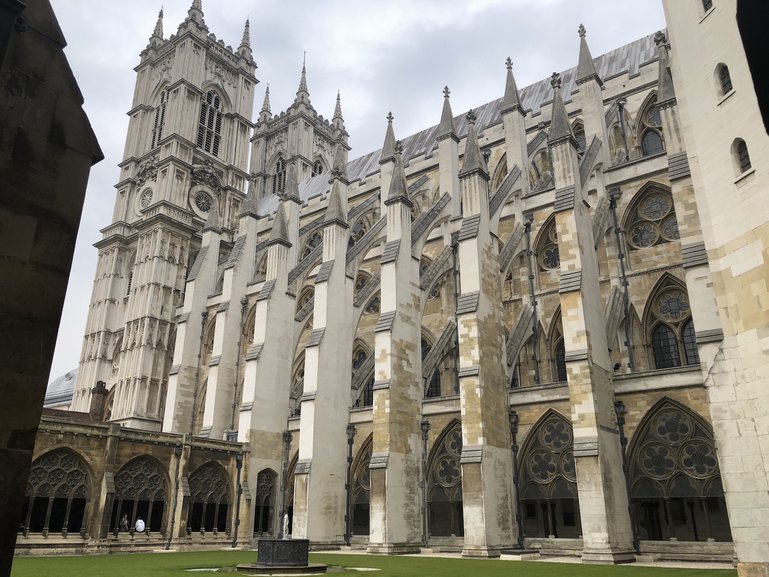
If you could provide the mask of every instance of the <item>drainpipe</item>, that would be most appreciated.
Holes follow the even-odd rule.
[[[532,360],[534,364],[534,383],[539,385],[540,381],[539,359],[537,351],[538,345],[537,316],[537,303],[534,286],[534,278],[532,260],[533,252],[531,249],[531,227],[533,220],[533,215],[529,214],[525,217],[524,226],[526,241],[527,269],[528,273],[529,295],[533,312],[531,329],[532,333]]]
[[[422,495],[422,542],[425,547],[428,543],[428,516],[427,493],[427,450],[428,436],[431,426],[429,421],[425,418],[420,421],[420,427],[423,445],[422,450],[422,477],[421,481]]]
[[[623,304],[624,326],[625,339],[624,346],[626,347],[628,355],[628,368],[630,372],[634,372],[634,354],[632,344],[632,333],[630,325],[630,312],[629,283],[627,279],[625,265],[625,255],[623,250],[622,235],[622,231],[618,223],[617,210],[617,202],[622,193],[618,186],[609,190],[610,207],[612,215],[616,243],[620,268],[620,274],[623,291]]]

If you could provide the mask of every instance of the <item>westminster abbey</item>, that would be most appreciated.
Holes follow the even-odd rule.
[[[448,88],[436,90],[435,115],[418,134],[399,134],[397,116],[381,117],[382,149],[351,158],[340,97],[329,120],[314,109],[304,67],[294,100],[279,113],[258,83],[247,23],[237,50],[225,45],[206,26],[201,0],[195,0],[175,34],[165,37],[161,15],[138,64],[124,158],[119,165],[113,219],[103,230],[83,346],[69,411],[47,410],[39,431],[17,548],[29,552],[214,546],[279,535],[287,512],[291,537],[309,539],[314,549],[349,547],[389,554],[442,550],[479,558],[518,552],[577,556],[587,562],[620,563],[640,558],[732,560],[736,551],[742,575],[766,575],[769,552],[753,535],[768,530],[748,509],[767,508],[766,468],[757,461],[768,417],[755,416],[755,441],[731,444],[747,433],[750,407],[766,407],[766,393],[744,396],[738,389],[753,357],[732,368],[749,331],[728,312],[737,302],[765,302],[766,283],[736,280],[762,252],[722,237],[746,222],[737,212],[727,221],[704,197],[722,172],[729,187],[766,187],[767,136],[757,116],[736,119],[720,158],[698,148],[705,120],[751,94],[750,78],[734,20],[735,0],[665,2],[669,27],[593,58],[586,29],[575,25],[573,67],[519,90],[511,61],[502,54],[494,99],[456,115]],[[697,39],[710,25],[732,38],[700,50]],[[147,522],[144,534],[119,530],[122,515]],[[708,78],[697,78],[698,58],[708,62]],[[767,324],[766,303],[749,322]]]

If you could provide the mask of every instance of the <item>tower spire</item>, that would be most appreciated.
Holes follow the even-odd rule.
[[[346,133],[343,116],[342,114],[340,93],[339,90],[337,94],[335,108],[332,120],[332,125],[335,130],[341,135]]]
[[[161,7],[155,27],[152,34],[150,38],[151,44],[156,39],[161,41],[164,39],[163,34],[163,8]]]
[[[303,57],[303,63],[299,85],[294,102],[294,104],[298,104],[300,102],[304,102],[309,103],[309,93],[307,85],[306,76],[306,51]]]
[[[193,0],[190,8],[188,11],[188,19],[196,22],[200,24],[204,24],[204,16],[202,8],[202,0]]]
[[[456,133],[450,101],[450,91],[447,85],[445,86],[443,92],[444,99],[442,112],[437,134],[437,140],[442,140],[448,137],[452,137],[456,138]]]
[[[551,83],[554,93],[550,131],[548,141],[550,143],[554,143],[566,139],[571,139],[576,145],[576,143],[568,118],[561,92],[561,78],[559,73],[554,72],[551,77]]]
[[[387,119],[388,123],[384,143],[380,157],[380,164],[388,161],[394,159],[395,153],[394,147],[395,145],[395,140],[394,131],[392,123],[394,118],[392,112],[388,112]]]
[[[288,234],[283,199],[280,199],[268,241],[268,244],[272,244],[279,243],[287,246],[291,246]]]
[[[387,204],[397,200],[405,201],[407,204],[412,205],[409,197],[402,157],[403,147],[401,141],[396,141],[393,148],[395,163],[388,193]]]
[[[250,57],[252,53],[250,43],[250,22],[248,17],[245,22],[244,28],[240,45],[238,49],[238,53],[244,56]]]
[[[505,88],[501,111],[502,114],[517,109],[522,112],[523,112],[519,97],[517,85],[512,70],[513,63],[510,57],[507,57],[505,62],[507,70]]]
[[[589,80],[594,79],[602,87],[603,83],[595,68],[592,56],[586,41],[586,29],[581,23],[577,31],[580,37],[580,44],[579,59],[576,76],[576,83],[579,85]]]
[[[485,161],[481,152],[477,137],[477,132],[475,124],[476,120],[476,115],[471,108],[466,115],[468,126],[468,131],[463,164],[459,174],[460,177],[473,172],[479,171],[486,175],[487,169]]]
[[[259,121],[269,121],[272,117],[270,105],[270,100],[269,83],[266,88],[262,107],[260,113],[259,117]]]

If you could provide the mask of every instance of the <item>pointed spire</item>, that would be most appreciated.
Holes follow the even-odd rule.
[[[204,24],[204,16],[202,8],[202,0],[193,0],[190,8],[188,11],[188,19],[196,22],[200,24]]]
[[[250,22],[247,17],[245,24],[240,45],[238,49],[238,53],[249,58],[252,55],[250,43]]]
[[[270,96],[269,85],[267,85],[264,98],[263,104],[260,112],[259,119],[260,122],[269,121],[272,117],[270,106]]]
[[[298,104],[300,102],[304,102],[309,103],[309,93],[307,85],[306,74],[306,51],[303,59],[303,63],[299,86],[295,96],[294,104]]]
[[[513,61],[508,56],[505,62],[507,68],[505,90],[502,103],[501,114],[507,113],[517,109],[522,115],[524,112],[520,102],[517,85],[512,70]]]
[[[394,115],[393,117],[392,112],[388,112],[387,119],[388,123],[386,131],[385,139],[380,157],[380,165],[394,159],[395,153],[394,147],[395,145],[395,139],[393,125]]]
[[[444,98],[441,118],[436,138],[439,141],[451,137],[458,142],[450,102],[450,91],[447,85],[445,86],[443,92]]]
[[[151,37],[150,38],[150,42],[154,39],[158,39],[162,41],[164,39],[163,32],[163,8],[161,7],[155,27]]]
[[[337,95],[335,108],[332,120],[332,125],[335,130],[339,133],[346,135],[346,132],[342,113],[340,92],[338,91]]]
[[[201,232],[209,231],[210,230],[219,233],[221,232],[218,205],[218,198],[214,197],[210,208],[206,222]]]
[[[345,186],[341,180],[334,179],[328,198],[328,203],[324,221],[324,225],[336,224],[346,228],[350,227],[347,223],[346,214],[342,204],[341,196],[342,192],[341,188]]]
[[[296,161],[292,159],[289,163],[287,170],[287,177],[285,189],[282,195],[283,200],[292,201],[298,203],[302,203],[299,196],[298,179],[297,174]]]
[[[470,174],[474,172],[479,172],[487,178],[488,178],[486,163],[481,152],[477,139],[476,120],[476,115],[472,109],[467,112],[466,118],[468,123],[468,130],[463,163],[461,170],[459,172],[460,177]]]
[[[669,103],[675,103],[676,99],[672,78],[666,36],[662,31],[658,31],[654,36],[654,41],[658,48],[659,56],[658,91],[657,97],[658,99],[658,104]]]
[[[393,147],[395,162],[386,204],[391,204],[397,201],[403,202],[410,206],[412,206],[409,196],[402,156],[403,148],[401,141],[396,141]]]
[[[281,200],[276,211],[273,224],[268,241],[268,246],[277,243],[290,247],[291,245],[288,234],[288,229],[286,221],[283,200]]]
[[[586,41],[586,29],[581,23],[577,31],[580,37],[580,45],[579,58],[576,76],[576,83],[579,85],[593,79],[601,86],[603,86],[602,80],[599,76],[595,68],[592,56]]]
[[[258,218],[259,217],[257,203],[257,186],[256,182],[253,182],[250,187],[241,206],[240,216],[242,217],[248,215]]]
[[[569,138],[576,146],[576,143],[568,118],[561,92],[561,79],[560,74],[554,72],[551,77],[551,82],[554,92],[550,130],[548,142],[552,144]]]
[[[336,180],[341,180],[347,183],[347,169],[345,159],[343,146],[341,142],[337,142],[335,146],[333,163],[331,171],[331,177],[329,182],[333,182]]]

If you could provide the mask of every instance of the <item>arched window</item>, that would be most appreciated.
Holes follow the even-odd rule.
[[[277,480],[277,473],[270,469],[265,469],[260,471],[257,477],[257,485],[256,492],[253,533],[259,535],[272,533],[273,517],[275,513],[274,503],[275,497],[275,488]]]
[[[64,536],[71,532],[85,532],[85,514],[91,491],[90,476],[85,462],[73,451],[66,449],[57,449],[40,456],[32,465],[27,484],[23,530],[24,535],[41,532],[45,537],[51,532],[60,532]]]
[[[740,138],[734,140],[732,147],[732,151],[736,172],[738,176],[746,172],[752,168],[751,162],[747,146],[744,140]]]
[[[555,219],[551,219],[550,222],[545,225],[545,229],[540,233],[537,251],[537,259],[541,270],[554,270],[560,268],[560,261],[557,232]]]
[[[370,472],[369,468],[373,446],[373,437],[370,435],[359,451],[352,466],[352,496],[351,500],[352,508],[352,535],[360,535],[369,536]]]
[[[158,146],[163,136],[163,132],[165,120],[165,115],[168,96],[167,90],[163,89],[160,94],[158,106],[155,108],[155,112],[152,132],[151,145],[153,149]]]
[[[428,530],[430,536],[464,536],[462,486],[460,460],[462,449],[462,437],[461,424],[456,421],[447,427],[437,440],[430,453],[427,470]]]
[[[122,467],[115,476],[115,496],[114,500],[111,525],[117,533],[123,514],[128,516],[129,527],[134,527],[137,519],[143,518],[147,532],[164,532],[164,521],[165,505],[168,498],[167,486],[165,474],[154,459],[144,456],[140,456],[132,460]]]
[[[131,292],[133,276],[133,272],[132,271],[128,273],[126,291],[126,296],[129,296]]]
[[[297,311],[303,309],[308,303],[314,299],[314,286],[308,286],[303,289],[300,295],[299,299],[297,299]]]
[[[290,398],[290,416],[299,416],[301,413],[301,397],[304,391],[304,378],[305,374],[304,361],[304,353],[302,353],[295,363],[292,378]]]
[[[380,312],[381,301],[379,293],[374,296],[374,297],[369,300],[364,310],[364,314],[375,314]]]
[[[733,86],[728,67],[722,63],[716,67],[716,77],[720,96],[724,96],[733,90]]]
[[[639,538],[644,540],[667,541],[671,539],[682,541],[704,541],[711,538],[717,541],[731,541],[731,534],[725,504],[713,434],[709,425],[700,417],[685,407],[669,399],[662,399],[641,421],[629,447],[629,479],[631,486],[631,501],[634,508]]]
[[[191,531],[203,533],[210,530],[216,533],[220,531],[226,531],[230,499],[229,480],[227,475],[221,466],[210,461],[197,469],[189,476],[190,498],[190,517],[187,525]]]
[[[535,153],[531,162],[530,171],[530,182],[532,191],[538,191],[545,190],[553,184],[553,178],[552,161],[549,148],[544,148]]]
[[[286,163],[282,156],[279,156],[275,165],[275,171],[273,177],[273,194],[279,194],[285,192],[286,176]]]
[[[354,225],[351,230],[349,239],[348,244],[348,248],[352,246],[365,235],[368,229],[368,223],[365,218],[360,218]]]
[[[580,513],[576,482],[576,472],[573,451],[573,431],[571,422],[562,415],[553,411],[548,411],[528,434],[520,458],[520,496],[522,511],[524,535],[528,537],[547,537],[552,535],[558,538],[577,538],[581,533]]]
[[[713,1],[711,0],[700,0],[702,1],[702,5],[705,12],[709,11],[713,6]]]
[[[625,221],[627,233],[626,239],[631,249],[642,249],[679,239],[680,237],[672,196],[667,190],[651,186],[647,191],[643,193],[634,200],[630,207]]]
[[[288,515],[289,519],[289,530],[288,534],[292,535],[293,513],[294,490],[295,470],[298,460],[298,451],[293,457],[289,464],[283,486],[283,497],[284,509],[283,513]]]
[[[303,259],[309,255],[314,249],[322,243],[322,237],[320,233],[316,231],[311,236],[306,243],[303,251],[301,257]]]
[[[213,91],[208,91],[201,104],[196,144],[196,146],[218,157],[219,148],[221,137],[222,118],[221,105],[221,98]]]
[[[639,129],[641,149],[642,156],[648,156],[657,154],[664,151],[664,144],[662,136],[662,123],[656,97],[651,97],[640,115]]]
[[[503,154],[496,167],[491,182],[491,186],[488,193],[493,194],[500,187],[508,173],[508,168],[507,164],[506,155]]]
[[[699,360],[694,327],[691,317],[690,307],[687,294],[683,288],[671,284],[657,293],[648,304],[650,308],[647,323],[651,327],[650,336],[652,357],[654,368],[659,369],[698,364]]]
[[[313,177],[322,174],[324,171],[323,162],[319,159],[314,162],[311,173],[312,178]]]
[[[261,282],[266,279],[267,267],[267,254],[266,252],[261,255],[258,261],[257,265],[255,269],[254,282]]]
[[[358,273],[356,278],[354,290],[356,294],[361,290],[367,285],[371,278],[371,276],[367,273],[362,271]]]
[[[565,357],[565,347],[563,338],[560,338],[557,342],[555,346],[554,363],[555,361],[555,374],[558,382],[567,382],[567,375]]]
[[[357,396],[354,403],[354,407],[369,407],[373,405],[373,396],[374,370],[373,359],[369,360],[370,354],[361,344],[354,349],[352,362],[353,382],[353,388],[358,387]],[[365,379],[361,384],[361,379]]]

